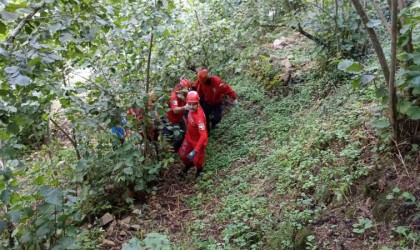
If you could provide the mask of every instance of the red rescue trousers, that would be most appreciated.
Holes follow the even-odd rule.
[[[203,146],[197,153],[193,159],[193,161],[190,161],[187,157],[190,152],[194,149],[196,143],[189,142],[186,138],[185,138],[178,152],[178,154],[185,166],[188,166],[192,164],[197,168],[195,169],[203,169],[204,162],[205,158],[205,152],[206,146]]]

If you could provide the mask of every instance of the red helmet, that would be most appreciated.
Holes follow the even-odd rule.
[[[198,79],[200,83],[204,83],[208,78],[208,72],[209,74],[208,70],[204,69],[204,70],[199,71],[197,75],[198,77]]]
[[[178,85],[180,88],[184,88],[188,89],[191,88],[191,82],[187,79],[184,78],[183,80],[182,78]]]
[[[199,97],[198,93],[195,91],[192,91],[188,92],[186,99],[186,102],[189,103],[198,103],[200,98]]]

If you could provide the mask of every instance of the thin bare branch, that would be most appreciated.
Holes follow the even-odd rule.
[[[45,3],[42,4],[42,5],[36,8],[23,19],[20,22],[16,28],[12,31],[7,39],[5,44],[6,46],[6,48],[14,43],[16,37],[23,28],[33,17],[36,13],[44,7]]]
[[[390,73],[386,58],[381,45],[374,29],[367,26],[369,19],[362,5],[359,0],[351,0],[366,29],[378,58],[379,62],[385,78],[386,83],[388,84],[389,82],[389,77]]]
[[[56,121],[51,118],[50,117],[50,121],[67,137],[72,144],[76,152],[76,154],[79,161],[81,159],[81,155],[78,149],[78,146],[76,141],[65,131],[60,127]]]
[[[399,141],[399,133],[397,115],[397,97],[396,93],[395,80],[397,65],[397,60],[396,56],[397,52],[397,46],[398,30],[397,26],[398,18],[398,6],[396,1],[392,1],[391,16],[391,63],[389,79],[388,86],[388,94],[390,110],[390,115],[391,115],[390,119],[394,137],[397,142]]]

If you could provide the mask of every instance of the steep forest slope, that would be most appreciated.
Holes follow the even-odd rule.
[[[0,0],[0,9],[0,100],[0,249],[124,249],[418,249],[420,240],[420,70],[420,2],[411,0],[337,1],[273,0],[260,1],[226,0],[119,0]],[[210,133],[203,176],[195,179],[192,171],[185,180],[178,175],[182,166],[167,137],[158,132],[172,125],[165,123],[170,93],[184,76],[194,82],[202,67],[227,81],[238,94],[239,103],[236,107],[226,98],[222,122]]]
[[[372,121],[382,116],[381,108],[374,99],[374,88],[353,89],[347,75],[332,68],[323,68],[322,62],[315,61],[311,53],[314,45],[298,35],[288,35],[282,31],[268,37],[282,37],[289,41],[287,48],[276,49],[270,44],[249,48],[249,75],[240,74],[230,81],[239,96],[240,106],[227,111],[222,122],[211,134],[206,156],[205,175],[198,180],[194,180],[192,175],[186,180],[174,179],[179,166],[175,165],[164,174],[155,196],[150,197],[146,210],[153,213],[143,223],[146,232],[155,231],[168,235],[172,243],[182,249],[395,249],[402,248],[415,249],[418,244],[418,204],[415,196],[419,196],[418,159],[419,155],[416,149],[406,155],[418,158],[411,165],[403,159],[398,159],[380,139],[378,132],[372,125]],[[275,84],[259,76],[268,74],[267,69],[276,69],[276,77],[288,70],[282,63],[286,58],[294,66],[293,77],[288,86],[279,81]]]

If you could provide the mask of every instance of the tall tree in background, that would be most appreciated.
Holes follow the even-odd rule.
[[[396,49],[397,27],[396,29],[397,8],[392,8],[392,26],[391,30],[392,40],[392,51],[393,55],[391,58],[391,63],[392,71],[390,72],[383,50],[378,38],[374,29],[368,25],[369,19],[364,8],[359,0],[351,0],[364,25],[370,38],[376,54],[378,58],[385,80],[388,86],[389,109],[390,111],[390,122],[392,126],[393,135],[395,140],[399,140],[398,122],[397,115],[397,104],[395,82],[396,60]],[[394,2],[396,6],[396,0],[391,2]]]

